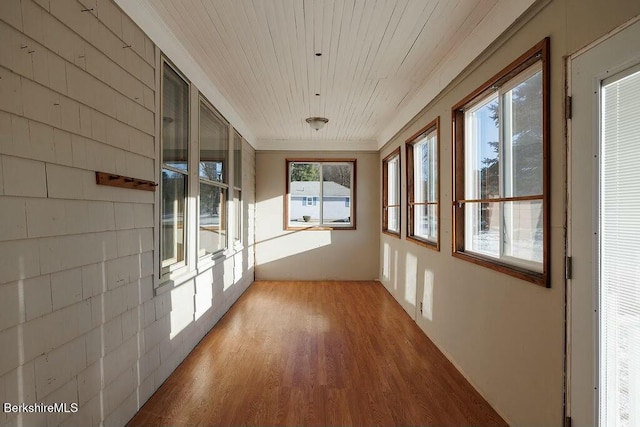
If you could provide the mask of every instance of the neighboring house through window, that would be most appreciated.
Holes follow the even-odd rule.
[[[355,167],[356,159],[336,160],[325,159],[301,160],[287,159],[286,163],[287,171],[287,190],[285,227],[289,229],[300,228],[318,228],[355,229],[355,203],[351,203],[355,195]]]

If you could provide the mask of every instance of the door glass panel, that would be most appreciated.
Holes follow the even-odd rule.
[[[600,180],[600,302],[600,367],[600,426],[640,426],[640,167],[640,70],[633,73],[626,73],[604,83],[602,88]]]

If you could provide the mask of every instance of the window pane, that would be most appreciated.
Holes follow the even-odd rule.
[[[543,249],[543,226],[542,201],[505,202],[503,205],[504,214],[504,235],[503,240],[504,244],[503,251],[504,256],[525,261],[527,266],[538,271],[542,271]],[[534,264],[538,264],[537,269]]]
[[[386,193],[386,200],[384,200],[383,205],[386,210],[386,224],[383,224],[383,229],[395,233],[399,233],[400,229],[400,175],[400,158],[399,154],[396,154],[387,160],[383,161],[384,174],[386,173],[384,184]]]
[[[241,188],[242,186],[242,139],[237,133],[234,136],[234,187]]]
[[[330,223],[335,226],[344,225],[349,225],[351,221],[351,211],[350,207],[351,191],[351,166],[344,164],[325,164],[322,166],[323,188],[323,221],[325,224]]]
[[[504,149],[505,169],[504,196],[508,197],[534,195],[542,195],[543,179],[543,168],[542,81],[542,71],[538,71],[534,75],[507,92],[503,96]]]
[[[226,207],[225,198],[225,189],[216,186],[200,183],[200,229],[199,233],[200,241],[200,255],[211,254],[222,249],[226,248],[226,224],[225,211]]]
[[[290,163],[290,177],[289,190],[290,194],[289,207],[289,224],[293,226],[311,226],[320,224],[320,205],[318,202],[320,199],[320,165],[316,163]]]
[[[399,232],[399,227],[400,207],[398,206],[388,207],[388,222],[387,227],[389,231],[398,232]]]
[[[414,170],[413,174],[414,182],[414,202],[418,203],[433,202],[437,202],[437,143],[436,132],[432,132],[421,141],[413,145],[413,160]]]
[[[243,221],[242,223],[243,213],[243,207],[241,201],[241,190],[234,190],[234,200],[236,215],[235,238],[238,241],[242,240],[242,234],[243,228],[242,230]]]
[[[162,172],[162,198],[161,239],[162,245],[161,249],[162,267],[166,267],[175,263],[184,261],[185,239],[184,221],[185,217],[185,199],[187,182],[186,175],[163,169]]]
[[[200,177],[211,181],[222,182],[227,182],[226,172],[227,166],[229,129],[226,123],[217,117],[211,110],[202,103],[200,105],[200,164],[199,171]]]
[[[500,180],[499,140],[498,99],[496,94],[482,101],[465,113],[465,199],[483,199],[500,197]]]
[[[162,139],[163,159],[163,163],[179,169],[187,170],[188,150],[188,116],[189,88],[187,83],[168,65],[164,63],[163,76],[163,86],[162,90],[163,104]]]
[[[465,209],[465,248],[466,250],[498,258],[500,255],[500,207],[500,203],[466,203],[464,207]]]
[[[414,236],[427,240],[437,242],[437,228],[438,226],[437,205],[413,205],[414,213],[414,221],[413,228]]]
[[[396,156],[387,162],[388,173],[387,174],[387,204],[388,206],[400,204],[399,165],[399,156]]]

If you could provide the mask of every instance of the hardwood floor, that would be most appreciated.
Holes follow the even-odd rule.
[[[379,282],[255,282],[132,419],[128,425],[435,425],[507,425],[429,340]]]

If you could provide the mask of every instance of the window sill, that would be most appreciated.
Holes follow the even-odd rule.
[[[470,254],[465,252],[453,252],[452,256],[459,259],[470,262],[483,267],[491,269],[498,272],[503,273],[540,286],[549,288],[550,286],[548,275],[547,273],[541,273],[502,263],[496,260],[491,259],[474,254]]]
[[[400,233],[401,232],[395,232],[387,230],[382,230],[382,233],[399,239],[401,238]]]
[[[183,271],[179,270],[176,272],[170,273],[157,279],[155,282],[155,295],[159,295],[165,293],[165,292],[180,286],[198,275],[198,271],[194,270],[185,270]]]
[[[407,240],[412,242],[420,246],[422,246],[430,249],[436,251],[440,251],[440,249],[439,242],[435,242],[423,239],[413,236],[407,236]]]
[[[239,252],[244,248],[241,244],[239,247],[234,246],[234,248],[230,249],[221,250],[216,253],[199,257],[197,261],[197,268],[188,270],[186,265],[175,271],[169,273],[155,280],[155,289],[156,295],[162,294],[168,290],[175,288],[185,283],[195,277],[223,262],[228,258]]]
[[[287,226],[284,231],[321,231],[352,230],[350,231],[356,230],[356,226],[341,227],[319,226],[299,227],[295,227]]]
[[[197,272],[200,274],[205,271],[213,267],[217,264],[224,261],[228,256],[229,249],[220,250],[212,254],[201,256],[198,260]]]

